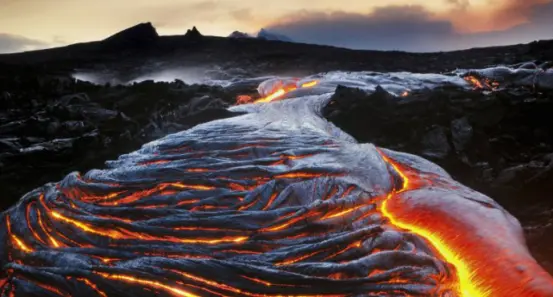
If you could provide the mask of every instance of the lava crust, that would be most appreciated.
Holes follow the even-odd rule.
[[[144,145],[141,149],[109,162],[107,169],[90,171],[84,175],[72,172],[59,182],[47,184],[25,195],[18,204],[2,214],[0,258],[4,267],[2,296],[380,296],[552,296],[552,278],[540,268],[527,251],[519,222],[493,200],[456,182],[441,168],[419,157],[360,143],[321,117],[321,110],[330,100],[330,94],[320,94],[275,102],[236,106],[231,110],[247,112],[241,116],[209,122]]]

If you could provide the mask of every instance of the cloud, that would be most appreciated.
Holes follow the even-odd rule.
[[[490,0],[483,5],[479,6],[473,4],[466,0],[445,0],[455,5],[452,9],[442,13],[441,17],[450,20],[458,32],[470,33],[503,30],[528,22],[534,13],[537,7],[549,7],[552,11],[552,0]]]
[[[422,6],[388,6],[390,7],[379,8],[368,14],[357,14],[340,12],[322,13],[301,12],[288,17],[278,24],[267,26],[271,30],[288,36],[294,40],[308,43],[325,44],[360,49],[376,49],[387,50],[396,49],[400,50],[421,51],[429,49],[429,44],[435,42],[440,38],[452,35],[454,30],[450,22],[439,20],[433,20],[431,15]]]
[[[469,0],[446,0],[447,3],[452,5],[458,10],[460,10],[465,11],[470,5],[470,4]]]
[[[457,31],[452,21],[432,13],[421,6],[389,6],[378,8],[367,14],[360,14],[339,12],[317,13],[302,11],[290,15],[267,27],[274,32],[286,35],[296,41],[301,42],[331,45],[359,49],[398,50],[422,52],[460,49],[481,46],[509,44],[531,41],[537,39],[552,39],[552,2],[544,4],[536,4],[527,13],[527,21],[510,29],[476,33],[461,33]],[[465,5],[465,1],[449,1],[458,6]]]
[[[47,47],[50,45],[45,42],[37,40],[31,39],[21,36],[3,33],[0,33],[0,53],[9,53],[18,52],[37,49]]]
[[[249,8],[244,8],[240,9],[237,9],[230,12],[230,14],[234,19],[241,20],[250,19],[253,17],[252,12]]]

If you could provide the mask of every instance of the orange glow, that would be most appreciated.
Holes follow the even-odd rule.
[[[302,84],[301,87],[303,88],[307,88],[312,87],[316,85],[317,85],[318,82],[314,80],[314,81],[307,82]]]
[[[201,185],[197,185],[185,184],[178,182],[172,183],[161,183],[150,189],[142,190],[123,197],[117,200],[113,201],[103,201],[99,203],[100,205],[113,206],[130,203],[134,202],[155,193],[162,193],[166,188],[171,187],[180,189],[199,190],[205,191],[206,190],[212,190],[216,187]],[[112,198],[111,194],[104,197],[108,198]]]
[[[190,185],[179,183],[171,183],[170,185],[177,188],[187,189],[196,190],[212,190],[216,188],[212,186],[194,185]]]
[[[114,274],[102,273],[98,272],[96,273],[106,278],[115,280],[119,280],[131,283],[135,283],[147,286],[158,289],[161,289],[178,296],[193,297],[201,297],[194,294],[186,291],[182,289],[171,286],[155,281],[147,280],[125,275]]]
[[[161,240],[194,244],[209,244],[232,243],[230,242],[238,243],[246,241],[248,238],[247,236],[229,237],[224,237],[217,239],[188,239],[171,237],[167,236],[163,237],[159,237],[135,232],[123,229],[117,229],[103,230],[98,228],[94,228],[86,224],[73,219],[68,218],[55,211],[52,211],[52,217],[73,225],[86,232],[102,236],[104,236],[116,239],[131,239],[154,240]]]
[[[364,206],[365,205],[361,205],[352,208],[341,211],[337,213],[332,214],[328,214],[321,218],[321,220],[324,220],[333,218],[343,216],[356,210]]]
[[[275,178],[313,178],[322,176],[326,176],[324,174],[318,173],[299,172],[295,173],[288,173],[276,175]]]
[[[484,288],[480,288],[473,276],[469,267],[468,266],[457,252],[451,249],[448,244],[441,239],[439,235],[432,231],[404,222],[397,220],[393,214],[388,211],[387,204],[394,194],[390,194],[383,202],[381,206],[381,210],[384,216],[390,220],[391,224],[401,229],[409,230],[411,232],[426,239],[439,253],[446,261],[455,267],[458,280],[458,286],[457,290],[461,297],[483,297],[490,296],[490,291]]]
[[[258,202],[260,200],[257,198],[255,199],[251,202],[247,204],[240,207],[239,206],[239,210],[246,210],[250,208]]]
[[[254,282],[262,284],[269,287],[273,285],[269,282],[255,278],[249,277],[242,275],[240,276],[246,279],[250,280]]]
[[[406,171],[410,169],[404,168],[379,151],[384,161],[388,163],[403,180],[402,188],[389,193],[380,206],[381,213],[397,228],[407,230],[425,239],[441,256],[444,260],[454,266],[456,271],[456,286],[451,289],[456,291],[458,296],[467,297],[524,296],[552,296],[552,278],[538,266],[531,257],[514,252],[512,247],[494,238],[481,238],[477,244],[468,244],[476,240],[474,228],[466,222],[452,217],[439,208],[431,211],[422,206],[407,206],[402,204],[402,200],[396,198],[398,194],[409,190],[420,182],[410,180]],[[510,236],[503,226],[498,225],[494,234],[500,236]]]
[[[91,196],[87,195],[80,197],[80,199],[85,201],[98,200],[106,200],[111,199],[116,197],[120,194],[124,193],[126,191],[120,191],[118,192],[113,192],[109,194],[105,195],[97,196]]]
[[[315,80],[303,83],[299,86],[295,83],[286,84],[280,83],[277,87],[279,89],[274,89],[268,96],[253,101],[253,103],[264,103],[273,101],[277,99],[290,92],[300,88],[308,88],[316,86],[319,81]],[[236,104],[252,103],[252,97],[247,95],[238,95],[237,98]],[[296,78],[295,81],[299,81]]]
[[[352,248],[357,248],[361,247],[361,241],[357,241],[351,244],[350,244],[344,248],[335,253],[328,256],[323,260],[326,261],[334,258],[339,255],[344,253]]]
[[[225,284],[221,284],[217,282],[210,280],[205,279],[188,273],[179,271],[177,270],[170,270],[184,277],[210,286],[240,294],[251,295],[258,295],[256,294],[249,294],[238,289]]]
[[[138,163],[138,164],[143,166],[152,165],[165,164],[171,162],[168,160],[157,160],[155,161],[147,161]]]
[[[349,195],[355,188],[354,186],[350,186],[341,194],[340,198],[343,198]]]
[[[236,288],[229,285],[224,284],[211,280],[196,276],[189,273],[184,272],[172,269],[171,271],[176,273],[188,279],[189,279],[223,290],[237,294],[240,294],[248,296],[257,297],[269,297],[273,296],[278,297],[285,297],[282,295],[277,295],[259,294],[253,293]],[[271,283],[261,281],[261,280],[249,278],[244,276],[240,276],[242,277],[256,282],[262,283],[267,286],[271,286]],[[297,297],[307,297],[310,295],[298,295]]]
[[[210,172],[211,170],[204,168],[190,168],[185,171],[189,172]]]
[[[278,195],[278,193],[273,193],[270,198],[267,204],[262,210],[264,211],[268,209],[269,209],[269,208],[272,204]]]
[[[26,205],[26,220],[28,229],[30,230],[34,238],[39,242],[44,245],[46,245],[46,244],[34,229],[31,223],[30,217],[31,209],[32,205],[35,203],[34,201]]]
[[[475,89],[482,89],[483,87],[483,86],[479,80],[476,77],[472,76],[467,76],[463,79],[474,85]]]
[[[25,243],[16,236],[12,234],[11,237],[13,241],[18,247],[21,250],[27,253],[35,252],[34,251],[34,250],[26,245]]]
[[[263,98],[254,101],[254,103],[263,103],[272,101],[282,96],[288,92],[290,92],[290,90],[280,89],[279,90]]]
[[[484,79],[484,81],[479,80],[477,77],[471,75],[469,76],[464,77],[464,81],[465,80],[474,86],[474,89],[486,89],[495,90],[498,88],[499,84],[498,82],[492,81],[488,79]]]
[[[34,250],[26,245],[24,242],[15,235],[12,232],[11,227],[11,223],[9,215],[6,215],[6,228],[11,238],[13,243],[21,250],[24,252],[29,253],[34,252]]]
[[[313,216],[318,213],[314,213],[310,212],[294,218],[285,223],[282,224],[274,227],[266,228],[265,228],[260,231],[277,231],[285,229],[285,228],[294,224],[298,222],[311,216]]]
[[[252,254],[252,255],[256,254],[260,254],[262,253],[257,251],[241,250],[235,250],[231,249],[229,250],[223,250],[220,252],[227,253],[245,254]]]
[[[40,211],[37,211],[37,218],[39,225],[43,231],[47,236],[52,245],[57,248],[60,247],[60,244],[50,235],[49,230],[48,228],[47,230],[43,223]]]
[[[87,285],[94,290],[98,294],[103,297],[108,297],[104,292],[99,289],[98,288],[96,285],[89,280],[85,278],[78,278],[76,279],[83,282]]]
[[[190,200],[184,200],[177,203],[176,205],[180,206],[183,205],[193,204],[198,202],[201,200],[197,199],[194,199]]]
[[[252,96],[246,95],[238,95],[236,98],[236,104],[244,104],[251,103],[253,100]]]
[[[54,287],[48,285],[37,283],[36,281],[32,281],[34,284],[40,287],[45,290],[49,291],[58,295],[66,297],[71,297],[69,294],[61,292],[60,290]]]
[[[304,155],[281,155],[281,158],[285,158],[289,160],[294,160],[306,158],[315,155],[313,154],[306,154]]]
[[[455,267],[458,279],[458,293],[463,297],[484,297],[489,296],[489,291],[479,287],[475,284],[468,266],[455,251],[452,250],[437,234],[430,230],[426,230],[410,223],[397,220],[393,213],[391,213],[387,207],[387,204],[395,194],[408,190],[410,182],[405,173],[399,169],[398,165],[382,152],[379,149],[379,152],[385,162],[389,164],[402,179],[403,183],[401,189],[389,194],[385,200],[383,201],[380,209],[384,217],[388,218],[391,224],[401,229],[409,230],[411,232],[426,239],[440,254],[446,261]]]
[[[338,190],[339,190],[337,186],[335,186],[337,185],[333,186],[331,191],[326,194],[322,199],[322,200],[326,200],[330,199],[335,196],[338,192]]]
[[[321,252],[322,252],[322,250],[318,250],[311,253],[304,255],[288,260],[282,262],[276,263],[277,266],[288,265],[296,263],[304,260]]]

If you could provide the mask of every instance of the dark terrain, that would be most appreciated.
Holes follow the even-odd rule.
[[[202,36],[195,28],[182,36],[159,37],[150,24],[142,24],[117,34],[103,41],[25,53],[0,55],[0,186],[3,190],[2,210],[12,205],[25,193],[45,183],[59,180],[70,172],[102,167],[105,161],[139,148],[142,144],[168,134],[186,129],[203,122],[234,115],[225,108],[236,103],[236,95],[256,93],[254,84],[239,88],[191,85],[178,81],[171,83],[144,82],[127,86],[97,85],[72,79],[71,74],[83,69],[108,73],[123,81],[136,77],[138,73],[171,67],[219,67],[221,76],[304,75],[333,70],[352,71],[362,70],[383,71],[443,72],[461,68],[479,68],[500,64],[511,64],[530,61],[545,62],[552,58],[552,40],[519,45],[440,53],[419,54],[396,52],[358,51],[329,47],[252,39],[232,39]],[[479,90],[468,91],[457,88],[446,88],[413,92],[401,101],[381,90],[369,95],[359,90],[339,87],[332,102],[326,107],[324,116],[361,142],[371,142],[383,147],[420,155],[442,166],[457,180],[493,198],[518,218],[524,227],[529,247],[540,264],[552,274],[552,91],[539,91],[531,89],[515,89],[484,94]]]

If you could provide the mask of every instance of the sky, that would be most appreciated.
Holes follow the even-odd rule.
[[[524,43],[539,39],[552,39],[552,0],[360,0],[166,0],[0,0],[0,52],[14,52],[59,46],[80,42],[100,40],[128,27],[144,22],[152,22],[160,35],[174,35],[183,34],[194,25],[205,35],[227,36],[236,30],[253,34],[262,28],[286,35],[296,41],[361,49],[398,50],[411,51],[441,51],[485,46]]]

